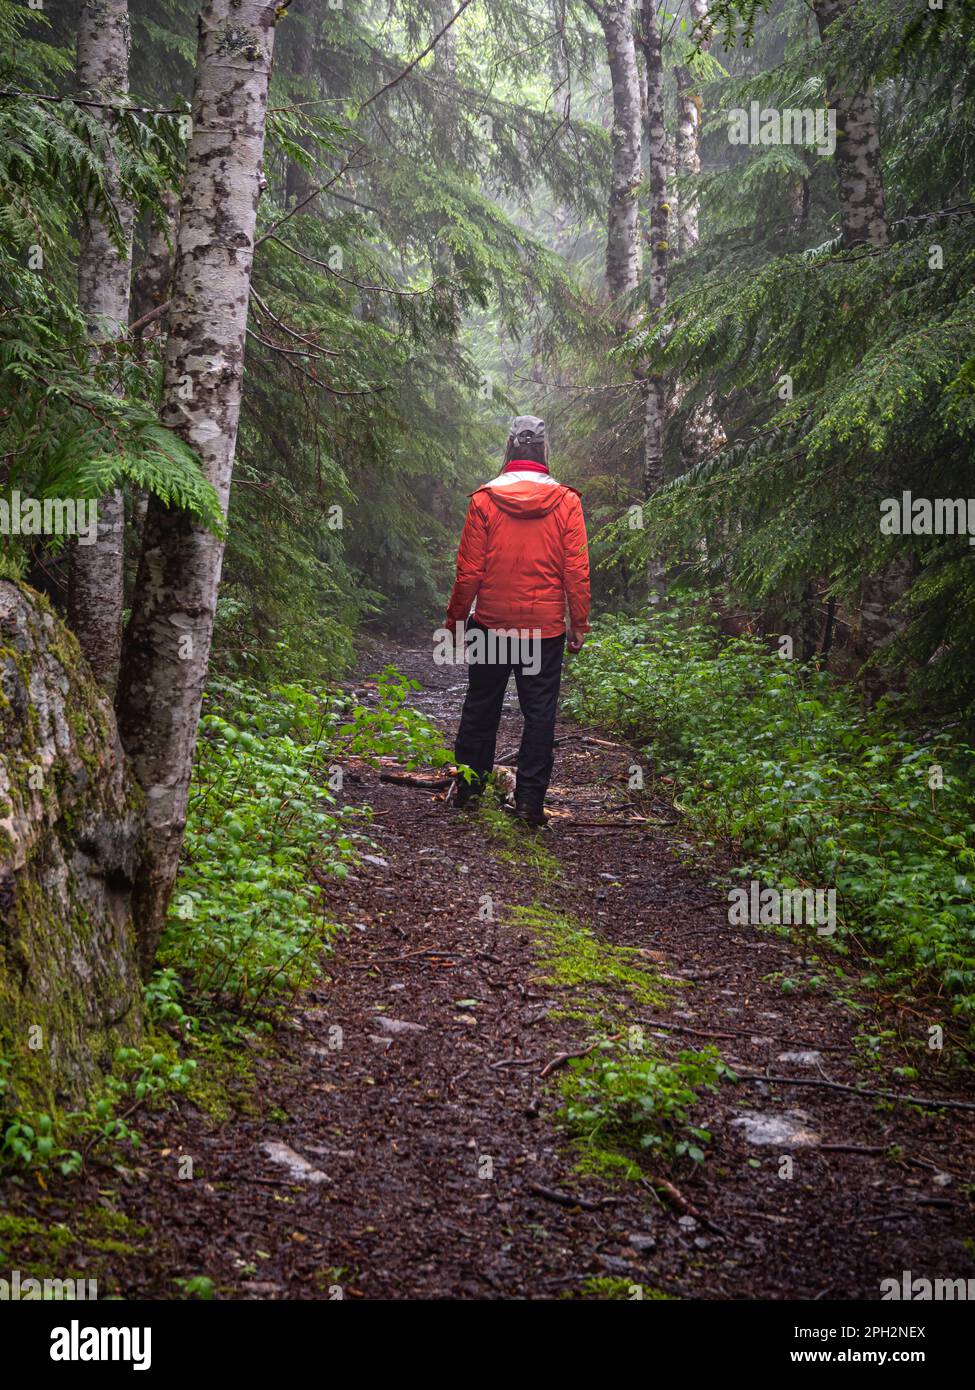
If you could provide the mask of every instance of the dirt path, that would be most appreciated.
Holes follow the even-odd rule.
[[[150,1233],[112,1260],[109,1281],[126,1294],[172,1297],[178,1279],[206,1274],[225,1297],[526,1298],[625,1296],[632,1285],[682,1298],[878,1298],[880,1281],[903,1272],[953,1278],[975,1275],[967,1181],[975,1132],[973,1112],[918,1110],[802,1083],[813,1079],[972,1099],[946,1083],[946,1055],[937,1053],[909,1083],[890,1073],[904,1058],[895,1048],[885,1068],[865,1070],[853,1040],[878,1026],[865,994],[814,985],[828,973],[770,932],[728,926],[725,890],[709,880],[676,826],[635,824],[625,790],[633,752],[563,722],[552,805],[569,816],[539,839],[493,828],[420,790],[383,783],[370,771],[345,792],[375,809],[376,856],[334,896],[333,910],[349,931],[337,943],[330,977],[305,997],[258,1068],[260,1097],[218,1125],[190,1105],[148,1123],[144,1165],[109,1197],[103,1174],[90,1191]],[[688,1207],[642,1182],[574,1171],[575,1156],[557,1121],[561,1072],[539,1075],[550,1060],[584,1045],[597,1028],[639,1025],[665,1055],[713,1042],[735,1071],[796,1078],[796,1085],[742,1082],[705,1097],[694,1117],[714,1134],[706,1162],[666,1170]],[[435,668],[425,654],[403,650],[393,659],[423,685],[416,704],[450,730],[464,689],[461,670]],[[615,976],[590,944],[640,948],[645,987]],[[572,941],[578,978],[567,981],[551,963],[553,931],[584,933]],[[512,689],[498,748],[515,746],[519,729]],[[195,1160],[193,1181],[178,1181],[177,1162],[188,1153]],[[313,1171],[292,1173],[283,1146]],[[931,1018],[908,1021],[922,1038]]]

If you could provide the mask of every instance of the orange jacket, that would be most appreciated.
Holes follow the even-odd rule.
[[[571,629],[587,632],[590,601],[589,565],[585,524],[579,493],[544,474],[518,472],[516,466],[472,494],[457,556],[456,578],[445,623],[450,628],[468,618],[472,602],[476,601],[474,619],[486,628],[538,630],[543,638],[565,633],[565,610],[568,603]]]

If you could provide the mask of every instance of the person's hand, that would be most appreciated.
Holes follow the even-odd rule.
[[[586,637],[586,633],[575,629],[570,629],[567,644],[569,652],[574,653],[578,653],[583,647]]]

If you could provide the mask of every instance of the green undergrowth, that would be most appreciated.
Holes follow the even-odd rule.
[[[276,686],[267,691],[223,683],[208,695],[194,767],[182,863],[159,952],[159,964],[187,978],[195,998],[254,1017],[295,992],[310,979],[335,930],[327,911],[326,884],[345,876],[363,840],[362,817],[352,808],[342,806],[328,780],[342,714],[331,701],[319,701],[302,686]]]
[[[938,994],[945,1008],[970,1024],[975,1018],[975,751],[949,732],[912,732],[890,697],[873,711],[862,710],[856,690],[775,653],[756,637],[722,638],[713,624],[675,606],[651,615],[645,623],[618,618],[602,620],[573,666],[567,709],[637,741],[690,825],[736,857],[738,875],[782,890],[817,889],[836,892],[836,929],[827,942],[841,952],[862,946],[875,964],[865,983],[911,994]]]
[[[511,924],[529,931],[534,940],[541,977],[545,984],[567,991],[568,1001],[549,1016],[573,1018],[585,1023],[595,1038],[589,1055],[571,1059],[558,1081],[561,1100],[560,1118],[571,1145],[579,1175],[638,1181],[646,1177],[646,1167],[670,1166],[679,1161],[702,1162],[710,1134],[691,1118],[703,1092],[716,1090],[720,1080],[734,1079],[715,1048],[682,1051],[672,1060],[655,1054],[642,1024],[631,1022],[644,1009],[665,1007],[673,993],[638,949],[610,944],[572,915],[537,903],[510,909]]]
[[[142,1047],[120,1048],[101,1086],[80,1109],[50,1113],[13,1113],[4,1105],[9,1067],[0,1056],[0,1169],[75,1175],[91,1156],[120,1162],[139,1150],[138,1116],[183,1096],[218,1124],[237,1114],[260,1114],[256,1062],[271,1051],[274,1022],[317,973],[338,929],[329,912],[329,887],[342,879],[371,845],[365,813],[341,801],[345,765],[394,757],[406,766],[441,766],[451,760],[438,731],[407,702],[418,686],[388,666],[372,684],[374,696],[368,705],[357,704],[345,693],[292,682],[264,690],[239,682],[215,681],[208,692],[193,772],[183,857],[154,973],[145,990],[147,1037]]]
[[[655,1167],[685,1159],[697,1164],[703,1162],[711,1133],[693,1118],[704,1093],[717,1091],[720,1082],[735,1080],[713,1045],[699,1050],[681,1050],[673,1059],[656,1055],[640,1034],[631,1034],[625,1042],[604,1038],[588,1056],[571,1059],[560,1084],[563,1103],[562,1118],[573,1139],[580,1171],[634,1179],[643,1176],[639,1159],[645,1155]]]
[[[288,1001],[316,973],[337,929],[328,912],[329,885],[344,878],[370,844],[363,811],[342,801],[345,765],[352,759],[374,763],[390,755],[407,767],[442,765],[451,759],[437,730],[407,702],[418,686],[388,666],[375,683],[375,700],[368,705],[354,704],[343,692],[318,690],[300,682],[260,689],[237,682],[218,681],[209,693],[194,767],[182,864],[159,953],[159,963],[188,977],[193,994],[254,1018]]]
[[[116,1050],[111,1069],[82,1109],[6,1114],[0,1139],[0,1168],[19,1168],[41,1173],[55,1169],[65,1177],[79,1173],[89,1155],[111,1153],[124,1144],[137,1151],[142,1139],[131,1121],[136,1112],[163,1102],[164,1098],[187,1090],[199,1064],[193,1057],[182,1056],[170,1036],[152,1034],[140,1047],[123,1047]],[[6,1089],[4,1074],[0,1069],[0,1104]]]

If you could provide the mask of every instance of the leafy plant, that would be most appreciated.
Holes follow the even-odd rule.
[[[740,862],[735,874],[787,890],[810,886],[837,891],[837,931],[828,941],[842,951],[856,944],[866,947],[876,963],[867,983],[911,989],[924,984],[942,994],[955,1014],[975,1016],[975,879],[974,750],[948,733],[915,733],[900,722],[892,700],[866,712],[853,689],[774,653],[757,637],[722,639],[710,619],[674,608],[653,615],[647,623],[606,620],[574,665],[569,709],[637,738],[680,811],[706,836],[722,839]]]
[[[452,763],[452,754],[444,747],[441,733],[409,703],[410,696],[421,688],[420,683],[404,676],[393,666],[387,665],[378,678],[376,704],[353,704],[348,717],[335,731],[346,753],[372,761],[391,755],[407,767],[442,766]]]
[[[685,1158],[702,1163],[711,1133],[691,1121],[690,1112],[699,1101],[701,1090],[716,1091],[721,1079],[735,1079],[713,1046],[699,1051],[683,1050],[672,1060],[631,1050],[607,1038],[588,1056],[571,1060],[569,1073],[562,1083],[564,1122],[584,1147],[613,1151],[649,1150],[668,1160]]]
[[[264,693],[240,684],[225,683],[212,703],[221,707],[203,715],[191,790],[183,860],[159,954],[160,965],[189,975],[196,995],[218,998],[228,1005],[253,1009],[295,992],[336,929],[327,918],[324,887],[330,877],[342,878],[354,860],[362,836],[351,829],[357,812],[339,806],[319,774],[332,744],[324,737],[335,719],[328,700],[319,705],[302,686],[277,686]]]
[[[191,790],[183,860],[159,954],[161,967],[188,976],[194,993],[252,1014],[286,1000],[307,980],[336,930],[326,911],[328,882],[344,877],[368,842],[360,810],[339,804],[330,784],[341,759],[352,756],[375,763],[386,756],[411,766],[450,763],[439,731],[406,702],[417,686],[390,666],[379,676],[375,704],[355,705],[342,693],[314,690],[299,682],[272,685],[266,692],[235,680],[216,682],[202,725]],[[173,1018],[176,998],[172,973],[165,984],[158,976],[154,993]]]

